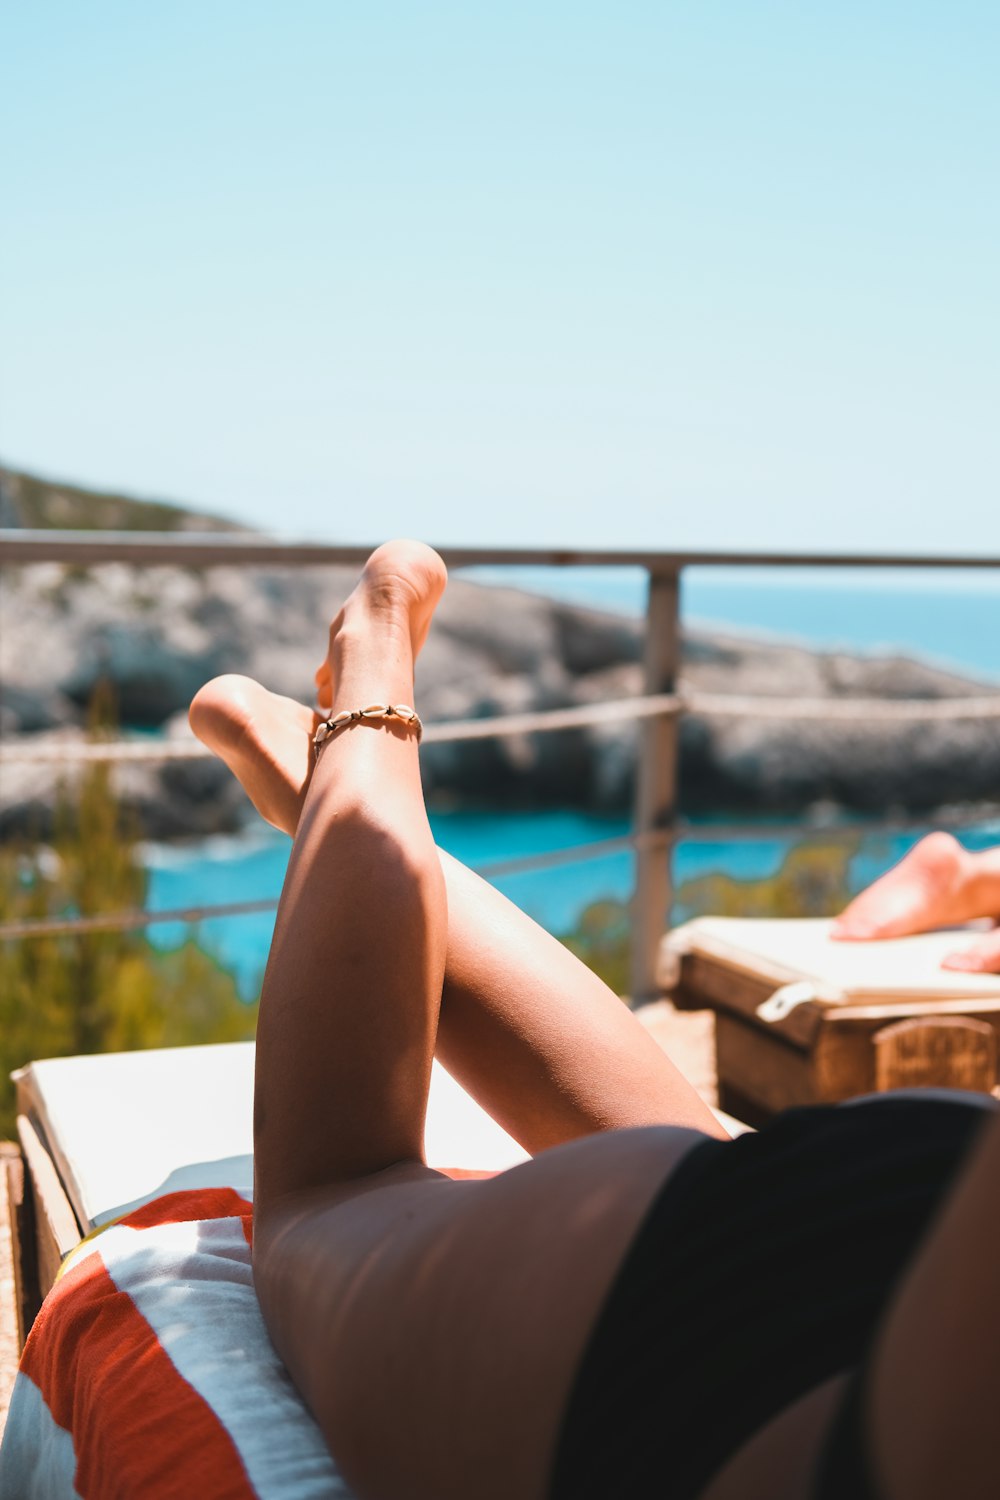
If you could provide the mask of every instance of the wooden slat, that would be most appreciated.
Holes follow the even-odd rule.
[[[100,561],[123,561],[149,564],[287,566],[363,565],[375,544],[347,545],[291,540],[251,533],[92,531],[17,528],[0,530],[0,563],[58,561],[88,564]],[[1000,567],[1000,555],[955,554],[761,552],[709,550],[667,552],[637,549],[439,547],[447,567],[511,565],[644,567],[659,572],[694,566],[755,567],[954,568],[981,570]]]
[[[0,1145],[0,1439],[3,1434],[23,1340],[20,1300],[20,1276],[18,1271],[17,1254],[20,1242],[16,1210],[18,1192],[20,1159],[16,1146],[3,1141]]]
[[[876,1028],[873,1022],[861,1022],[852,1026],[823,1026],[811,1051],[815,1102],[830,1103],[874,1092],[876,1087],[872,1037]]]
[[[996,1002],[950,1001],[950,1014],[941,1014],[941,1003],[896,1001],[887,1005],[829,1006],[807,1001],[781,1022],[769,1026],[755,1017],[756,1005],[768,995],[769,981],[758,982],[708,962],[684,959],[683,970],[688,981],[673,998],[715,1009],[719,1100],[722,1107],[756,1124],[785,1108],[803,1104],[831,1102],[886,1089],[913,1086],[957,1087],[987,1092],[997,1085],[1000,1021]],[[789,1032],[790,1023],[801,1033]]]
[[[779,1021],[770,1024],[756,1020],[757,1009],[772,996],[778,986],[773,979],[754,975],[746,971],[725,965],[715,958],[696,953],[682,955],[679,982],[670,997],[679,1009],[702,1009],[707,1007],[741,1016],[752,1024],[764,1027],[782,1040],[805,1048],[811,1046],[827,1017],[833,1013],[829,1007],[813,1001],[798,1005]]]
[[[65,1255],[78,1244],[83,1234],[47,1147],[33,1121],[27,1115],[17,1115],[17,1125],[34,1212],[39,1290],[43,1299],[51,1287]]]
[[[720,1010],[716,1017],[716,1044],[719,1105],[725,1111],[755,1126],[785,1108],[815,1102],[815,1085],[812,1060],[807,1052],[768,1034],[741,1018]]]
[[[659,995],[658,949],[671,907],[670,853],[676,816],[679,730],[676,717],[663,716],[646,721],[640,732],[634,824],[636,833],[643,839],[635,858],[635,887],[631,908],[631,996],[633,1004]],[[646,626],[643,693],[649,697],[674,694],[680,659],[679,575],[673,571],[651,574]]]
[[[933,1085],[990,1093],[997,1081],[997,1039],[995,1029],[986,1022],[964,1018],[936,1016],[898,1021],[877,1031],[872,1038],[875,1062],[875,1085],[878,1090]]]
[[[964,1016],[977,1017],[1000,1029],[1000,999],[995,995],[982,996],[943,996],[930,998],[924,994],[912,997],[903,995],[877,1001],[867,1000],[853,1001],[846,1005],[828,1007],[824,1018],[832,1025],[850,1025],[862,1022],[882,1023],[911,1018],[940,1016],[960,1018]]]
[[[37,1250],[32,1197],[27,1190],[23,1159],[17,1145],[3,1143],[4,1186],[7,1196],[7,1210],[10,1229],[14,1282],[14,1292],[17,1348],[22,1349],[41,1303],[37,1271]]]
[[[996,995],[966,995],[930,994],[926,992],[917,995],[895,994],[891,997],[860,997],[841,1004],[814,1000],[797,1006],[776,1022],[759,1022],[785,1039],[810,1046],[821,1026],[853,1026],[863,1022],[875,1025],[912,1016],[950,1015],[979,1017],[1000,1029],[1000,998]],[[731,965],[715,955],[694,952],[681,955],[676,982],[669,996],[678,1009],[725,1009],[753,1020],[760,1005],[770,998],[776,987],[776,978]],[[671,959],[671,950],[665,949],[666,960]]]

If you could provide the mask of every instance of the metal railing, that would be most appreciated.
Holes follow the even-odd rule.
[[[626,550],[440,548],[449,569],[483,565],[642,568],[649,581],[644,643],[642,692],[638,697],[564,709],[427,725],[424,739],[431,742],[543,732],[630,719],[640,724],[633,831],[629,838],[586,847],[589,856],[625,846],[635,851],[636,873],[631,908],[631,990],[633,1001],[657,993],[656,958],[671,906],[670,852],[677,837],[679,718],[691,709],[713,715],[752,714],[793,718],[922,719],[1000,717],[1000,697],[881,703],[876,708],[871,699],[781,700],[679,692],[680,642],[680,584],[683,571],[691,567],[997,569],[1000,558],[965,555],[918,557],[895,554],[827,555],[797,553],[665,552]],[[244,534],[0,531],[0,565],[52,562],[85,566],[111,562],[145,565],[292,567],[364,564],[370,548],[281,541]],[[99,745],[31,748],[31,760],[192,758],[209,754],[198,745]],[[122,913],[117,925],[145,926],[151,921],[191,917],[186,913]],[[563,861],[567,851],[503,865],[503,871]],[[110,924],[112,917],[35,924],[66,931],[85,922]],[[267,910],[272,902],[239,903],[239,910]],[[220,906],[197,909],[196,916],[238,909]],[[14,758],[17,749],[0,746],[0,761]]]

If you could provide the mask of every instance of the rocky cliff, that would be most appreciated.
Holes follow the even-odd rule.
[[[125,728],[186,735],[186,707],[199,685],[220,672],[241,671],[290,696],[311,702],[313,672],[324,647],[326,624],[351,586],[352,576],[338,569],[138,568],[115,564],[83,570],[48,564],[0,571],[0,737],[26,746],[83,739],[86,708],[99,679],[111,680]],[[681,723],[681,806],[692,811],[799,813],[821,802],[869,812],[928,812],[946,803],[1000,801],[1000,719],[911,723],[714,717],[694,713]],[[639,622],[453,578],[418,666],[417,703],[426,722],[550,708],[624,697],[641,692]],[[429,794],[480,803],[571,804],[614,811],[630,805],[637,728],[619,725],[509,739],[425,746],[422,757]],[[949,698],[1000,692],[914,661],[833,654],[715,634],[689,633],[684,640],[682,683],[693,691],[783,698]],[[158,766],[120,766],[117,781],[150,836],[173,837],[234,828],[248,815],[247,805],[224,769],[211,762],[179,761]],[[0,834],[49,827],[56,788],[51,768],[29,762],[0,765]],[[67,505],[79,525],[82,490],[59,502],[33,491],[32,523],[66,524]],[[7,473],[3,478],[6,523],[25,523],[24,495]],[[114,504],[116,525],[149,524],[142,504],[119,497],[99,497]],[[205,525],[205,518],[163,506],[174,526]]]
[[[351,585],[350,575],[331,569],[264,570],[97,567],[85,573],[54,565],[6,570],[0,581],[0,733],[8,744],[82,739],[87,704],[100,678],[111,681],[126,728],[184,735],[186,705],[201,683],[220,672],[245,671],[277,691],[311,702],[313,672],[324,645],[326,623]],[[682,721],[682,804],[690,810],[799,812],[820,801],[871,812],[930,810],[944,803],[1000,799],[1000,720],[902,724],[701,716],[696,712]],[[641,629],[637,622],[453,578],[418,667],[419,708],[427,722],[551,708],[641,692]],[[422,759],[429,793],[478,802],[558,803],[608,809],[628,807],[634,772],[636,728],[618,725],[509,739],[425,746]],[[693,632],[685,638],[682,682],[693,691],[788,698],[945,698],[997,692],[912,661],[814,653],[798,647]],[[117,775],[148,834],[167,837],[232,828],[246,807],[222,770],[209,762],[174,762],[157,767],[121,767]],[[0,767],[0,832],[48,826],[55,791],[52,770],[30,762]]]

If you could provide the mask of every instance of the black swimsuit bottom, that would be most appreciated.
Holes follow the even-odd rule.
[[[880,1316],[988,1114],[977,1104],[913,1097],[789,1111],[763,1130],[729,1142],[707,1140],[687,1154],[659,1193],[624,1259],[596,1323],[575,1380],[560,1434],[550,1494],[559,1500],[694,1500],[730,1457],[762,1426],[819,1383],[862,1362]]]

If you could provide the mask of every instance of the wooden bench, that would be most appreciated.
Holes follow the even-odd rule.
[[[169,1049],[165,1052],[61,1060],[24,1069],[18,1077],[18,1141],[0,1145],[0,1435],[21,1348],[63,1260],[99,1219],[176,1185],[201,1185],[239,1178],[239,1152],[250,1152],[252,1043],[219,1048]],[[523,1158],[525,1153],[436,1067],[428,1119],[427,1146],[430,1159],[454,1166],[503,1167]],[[97,1148],[109,1157],[127,1153],[132,1161],[123,1175],[102,1171],[88,1179],[87,1162]],[[114,1101],[125,1110],[130,1128],[125,1138],[115,1108],[93,1122],[88,1119],[88,1099]],[[58,1096],[62,1074],[78,1072],[84,1083],[80,1099],[70,1098],[70,1109]],[[173,1094],[186,1095],[187,1104],[169,1132],[163,1126]],[[205,1078],[219,1079],[220,1095],[215,1113],[205,1108]],[[86,1134],[90,1141],[78,1151],[67,1151],[66,1139],[49,1141],[50,1129],[57,1135]],[[733,1135],[743,1128],[736,1120],[722,1120]]]
[[[757,1125],[783,1109],[902,1087],[937,1086],[990,1092],[997,1087],[998,1032],[1000,1028],[1000,977],[943,971],[941,957],[977,934],[951,931],[874,944],[836,943],[829,939],[827,921],[702,918],[673,931],[661,946],[661,978],[678,1008],[713,1010],[715,1017],[718,1090],[720,1108]]]
[[[2,1437],[21,1350],[42,1302],[54,1279],[63,1258],[84,1235],[46,1142],[39,1134],[37,1123],[22,1115],[17,1120],[19,1142],[0,1142],[0,1433]]]

